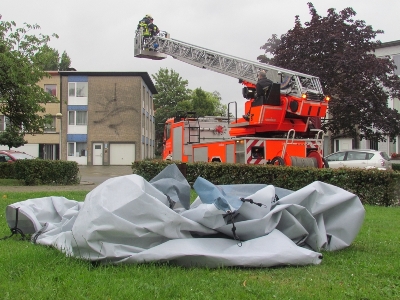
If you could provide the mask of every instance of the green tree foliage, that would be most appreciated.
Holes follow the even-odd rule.
[[[37,25],[30,25],[25,23],[23,28],[16,28],[16,23],[1,21],[0,24],[0,114],[4,115],[9,119],[11,131],[17,134],[16,138],[25,134],[31,134],[42,133],[45,125],[49,121],[46,116],[41,115],[45,110],[43,103],[51,102],[56,100],[54,97],[47,93],[40,87],[36,83],[44,77],[49,75],[41,68],[40,64],[35,64],[35,55],[40,52],[46,50],[47,43],[50,41],[50,36],[41,34],[36,35],[30,32],[36,31],[41,28]]]
[[[196,88],[192,93],[192,98],[191,102],[193,108],[196,107],[196,111],[195,109],[197,115],[200,116],[212,115],[214,108],[213,104],[211,101],[210,97],[207,97],[207,93],[200,88]]]
[[[55,71],[59,70],[61,71],[65,71],[69,68],[71,64],[71,60],[68,55],[65,51],[63,53],[60,58],[59,52],[56,49],[52,48],[45,44],[34,56],[34,62],[41,67],[44,71]]]
[[[24,139],[24,135],[21,131],[20,128],[10,125],[5,128],[7,129],[1,133],[0,134],[0,145],[7,145],[10,150],[12,147],[17,148],[24,145],[24,144],[28,142]]]
[[[67,71],[70,67],[71,63],[71,59],[70,58],[66,52],[65,50],[62,54],[60,59],[59,62],[58,70],[63,71]]]
[[[200,88],[196,88],[192,93],[191,98],[191,110],[196,112],[197,116],[210,116],[219,115],[226,116],[227,107],[220,102],[221,100],[220,94],[217,92],[212,93],[204,91]]]
[[[308,3],[311,20],[302,25],[298,16],[295,17],[295,26],[279,38],[275,34],[261,47],[266,54],[258,57],[259,61],[320,77],[325,93],[332,96],[329,106],[330,118],[324,125],[322,129],[329,130],[335,135],[343,134],[356,137],[359,133],[359,138],[385,140],[388,135],[391,141],[400,133],[400,114],[395,110],[388,108],[387,103],[389,97],[400,97],[400,78],[394,74],[395,66],[392,60],[388,58],[379,58],[375,56],[374,51],[382,42],[374,40],[378,34],[384,32],[380,30],[375,30],[364,21],[352,19],[357,13],[351,8],[346,8],[338,13],[332,8],[327,11],[327,17],[318,14],[312,3]]]
[[[214,109],[214,111],[212,115],[219,116],[227,116],[227,105],[221,103],[222,99],[222,98],[219,92],[217,91],[215,91],[212,93],[205,92],[209,94],[210,99],[213,103]]]

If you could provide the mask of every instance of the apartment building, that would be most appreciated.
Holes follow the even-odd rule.
[[[17,149],[38,157],[49,159],[58,159],[74,161],[81,165],[130,165],[133,161],[154,157],[155,141],[155,123],[153,104],[153,96],[157,92],[148,72],[99,72],[59,71],[61,72],[50,72],[51,78],[42,79],[38,84],[58,98],[61,102],[46,104],[46,113],[53,115],[53,124],[46,129],[44,135],[26,136],[27,144]]]

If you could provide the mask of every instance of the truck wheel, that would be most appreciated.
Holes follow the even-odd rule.
[[[324,158],[322,158],[323,164],[323,168],[329,168],[329,166],[328,161]]]
[[[273,165],[277,165],[284,166],[285,164],[284,160],[281,157],[277,156],[275,157],[271,160],[271,164]]]

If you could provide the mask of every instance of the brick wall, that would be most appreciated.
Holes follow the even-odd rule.
[[[88,150],[89,148],[88,164],[92,163],[92,153],[93,143],[97,142],[110,143],[136,143],[136,155],[135,159],[140,159],[141,121],[141,77],[123,76],[89,76],[88,83],[89,88],[88,95]],[[104,158],[104,164],[109,164],[109,153],[105,153]]]

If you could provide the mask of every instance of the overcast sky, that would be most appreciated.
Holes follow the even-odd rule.
[[[154,0],[150,1],[106,0],[71,0],[67,1],[41,0],[3,0],[0,7],[0,12],[3,21],[15,21],[18,27],[22,27],[24,23],[41,25],[41,32],[45,34],[57,33],[60,37],[49,44],[61,53],[65,50],[72,60],[71,66],[80,71],[147,71],[150,75],[155,73],[161,68],[173,69],[189,82],[189,88],[194,89],[198,87],[210,92],[216,91],[220,92],[224,104],[237,100],[239,113],[243,113],[244,100],[241,94],[241,86],[237,79],[189,65],[169,57],[161,61],[134,58],[134,34],[138,22],[146,13],[153,16],[155,24],[162,30],[169,32],[172,38],[206,48],[253,61],[264,52],[260,48],[272,34],[282,35],[293,27],[295,15],[299,15],[303,23],[310,20],[307,0],[251,0],[247,1],[237,0]],[[338,0],[334,1],[314,0],[312,2],[320,15],[325,16],[327,9],[332,7],[339,11],[346,7],[352,7],[357,13],[356,19],[364,20],[376,30],[381,28],[385,33],[377,36],[383,43],[400,39],[399,26],[400,1],[392,0],[369,1],[363,0]]]

